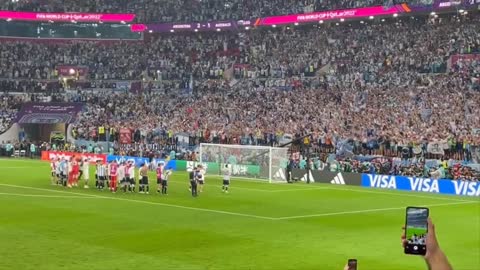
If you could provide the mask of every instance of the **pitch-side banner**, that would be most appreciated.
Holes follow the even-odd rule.
[[[159,159],[153,158],[153,159],[142,157],[124,156],[112,155],[108,155],[106,158],[107,162],[116,161],[117,163],[129,161],[135,162],[134,163],[136,167],[140,167],[144,165],[145,163],[150,166],[150,165],[155,166],[162,162],[165,164],[165,168],[168,169],[177,170],[176,161],[176,160],[165,161],[164,159]]]
[[[49,161],[53,159],[61,158],[65,158],[69,160],[72,157],[81,158],[79,157],[86,158],[87,158],[89,162],[93,164],[97,161],[106,162],[107,160],[107,156],[103,154],[80,153],[76,152],[71,152],[51,151],[42,151],[41,155],[41,159],[45,161]]]
[[[313,170],[308,171],[304,169],[293,169],[291,173],[291,179],[294,180],[308,181],[316,183],[330,184],[339,185],[348,185],[361,186],[361,175],[356,173],[336,172],[325,171]]]
[[[400,176],[382,175],[362,174],[362,186],[367,187],[387,189],[423,192],[443,194],[480,197],[480,182],[460,181],[443,179],[437,180],[428,178],[424,178]]]

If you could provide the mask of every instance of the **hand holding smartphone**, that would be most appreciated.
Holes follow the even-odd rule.
[[[405,234],[407,242],[404,249],[405,254],[420,255],[426,255],[427,250],[426,245],[426,241],[428,230],[428,225],[429,209],[422,207],[407,207],[406,211]]]

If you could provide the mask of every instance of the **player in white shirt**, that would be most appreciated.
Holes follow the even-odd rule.
[[[56,166],[57,166],[55,158],[52,158],[51,161],[50,165],[51,169],[51,183],[52,185],[56,185],[57,181],[56,176],[56,170],[57,172]]]
[[[89,159],[85,157],[83,160],[82,169],[83,178],[85,183],[84,184],[84,188],[89,188],[88,184],[89,178]]]
[[[223,179],[222,192],[228,193],[229,185],[230,185],[231,175],[231,171],[228,164],[226,164],[222,171],[223,173]]]
[[[101,163],[101,161],[97,161],[97,168],[98,184],[97,188],[101,190],[103,190],[104,189],[107,175],[107,167],[106,165]]]
[[[69,171],[69,163],[67,159],[63,159],[62,162],[63,163],[62,168],[62,184],[63,186],[67,186],[67,182]]]
[[[198,178],[199,192],[203,192],[203,188],[205,183],[205,176],[206,172],[204,168],[202,167],[204,166],[200,166],[200,168],[198,174]]]
[[[57,185],[61,185],[62,184],[61,177],[62,172],[61,171],[60,160],[58,157],[55,162],[55,167],[56,183]]]
[[[162,194],[167,195],[168,182],[172,174],[172,170],[170,169],[166,170],[165,169],[163,176],[161,184],[162,188]]]
[[[136,179],[135,176],[135,163],[133,162],[129,162],[128,168],[128,172],[129,180],[128,178],[129,186],[129,191],[134,192],[135,192]]]
[[[120,162],[118,167],[117,176],[117,182],[118,180],[120,184],[122,189],[125,187],[125,174],[126,176],[125,169],[125,164],[124,162]],[[125,188],[124,191],[125,193]]]

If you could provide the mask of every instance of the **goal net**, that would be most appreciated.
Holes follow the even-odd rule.
[[[272,182],[286,182],[286,169],[288,162],[288,148],[280,148],[257,146],[231,145],[211,144],[201,144],[199,152],[200,154],[200,161],[203,166],[207,168],[207,174],[214,175],[222,175],[222,169],[227,165],[234,177],[252,178]]]

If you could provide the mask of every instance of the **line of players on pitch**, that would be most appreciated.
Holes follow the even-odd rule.
[[[136,192],[136,183],[135,166],[134,161],[121,161],[123,162],[112,161],[106,164],[97,159],[95,169],[95,187],[100,190],[108,189],[115,194],[120,187],[125,192]],[[50,164],[52,185],[59,185],[70,188],[77,187],[80,179],[83,175],[84,184],[84,188],[89,188],[88,184],[90,175],[89,170],[89,159],[78,158],[73,157],[69,160],[65,158],[52,159]],[[205,183],[205,176],[206,172],[202,165],[198,165],[189,172],[189,176],[190,184],[189,189],[194,197],[198,196],[198,192],[203,192],[203,188]],[[155,169],[157,180],[157,193],[167,195],[168,183],[173,170],[165,168],[165,164],[161,162],[156,165]],[[144,163],[138,171],[138,189],[140,194],[149,194],[150,189],[149,185],[148,174],[149,169],[148,163]],[[228,165],[222,170],[223,176],[222,192],[228,193],[231,176],[231,171]]]

